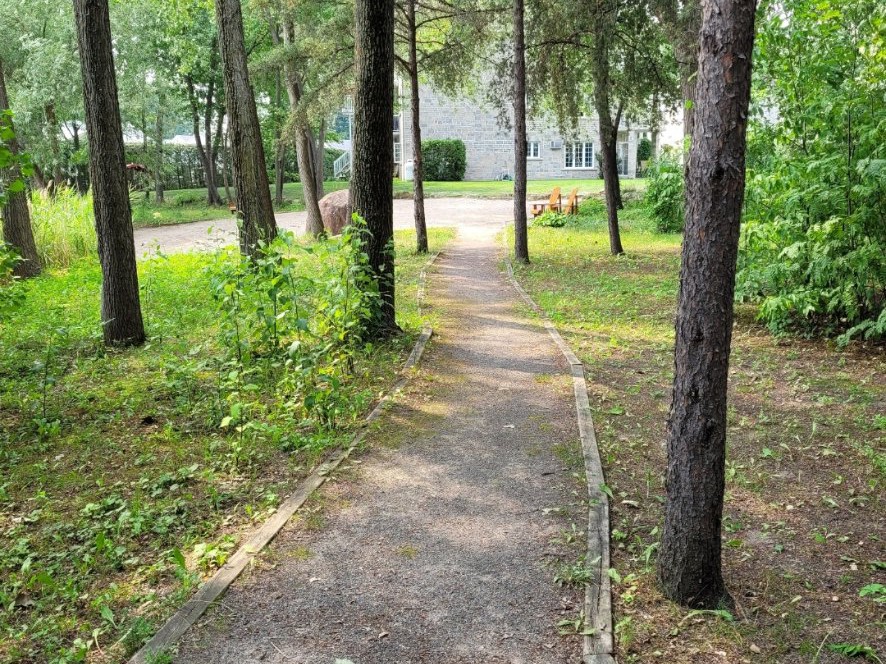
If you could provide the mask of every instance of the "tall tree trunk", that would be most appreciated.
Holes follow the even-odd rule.
[[[145,340],[145,333],[141,311],[130,203],[125,168],[124,147],[114,67],[108,0],[74,0],[74,6],[83,84],[86,125],[89,138],[89,157],[94,213],[102,275],[102,294],[101,317],[105,344],[110,345],[139,345]]]
[[[155,153],[154,176],[155,202],[163,204],[164,200],[163,170],[164,150],[163,144],[164,136],[164,116],[165,94],[161,89],[158,95],[158,106],[155,124]]]
[[[315,236],[320,235],[324,229],[317,196],[316,170],[314,163],[314,146],[312,134],[304,111],[299,107],[302,94],[301,84],[293,62],[288,57],[284,63],[284,70],[287,93],[293,115],[296,134],[295,142],[304,202],[307,214],[306,233]],[[284,24],[283,37],[285,45],[292,45],[294,37],[294,29],[291,21]]]
[[[3,241],[12,246],[22,260],[13,268],[13,275],[24,278],[36,276],[41,272],[41,265],[37,251],[30,219],[27,189],[16,191],[7,191],[7,199],[2,211],[2,219]],[[2,60],[0,60],[0,114],[10,109],[10,105],[5,84],[5,79]],[[0,179],[7,185],[22,179],[21,170],[17,164],[13,164],[5,173],[0,173]],[[8,144],[14,158],[20,153],[18,143],[14,134]],[[11,118],[8,127],[14,130]]]
[[[201,124],[196,87],[192,79],[188,76],[186,80],[188,91],[188,96],[192,114],[193,133],[197,150],[204,172],[204,178],[207,189],[207,204],[212,205],[222,205],[222,201],[217,191],[214,167],[211,163],[211,144],[205,144],[202,135]]]
[[[356,90],[354,104],[353,170],[350,195],[352,209],[366,221],[369,232],[365,239],[365,247],[380,297],[376,305],[373,334],[377,336],[386,336],[396,331],[393,234],[393,209],[392,178],[394,162],[392,128],[394,89],[394,0],[356,0],[355,15]]]
[[[266,163],[254,95],[249,79],[244,41],[240,0],[216,0],[216,13],[223,68],[226,102],[229,119],[231,142],[231,152],[238,213],[242,221],[240,236],[240,248],[245,255],[253,255],[260,241],[271,241],[276,237],[277,231],[266,168]]]
[[[48,137],[53,161],[52,165],[53,179],[51,189],[53,193],[64,184],[64,176],[62,168],[62,162],[61,151],[58,138],[59,126],[54,102],[51,101],[45,105],[44,110],[47,126]]]
[[[235,200],[230,191],[230,173],[231,169],[230,160],[230,128],[229,126],[225,132],[224,131],[222,142],[222,170],[223,184],[225,192],[225,196],[228,201],[233,201]]]
[[[612,9],[606,0],[598,0],[596,11],[596,32],[591,52],[595,110],[598,116],[601,145],[601,171],[603,175],[611,254],[616,255],[625,253],[621,242],[618,215],[619,196],[617,192],[618,173],[617,168],[617,129],[613,122],[610,107],[609,41],[614,23]]]
[[[618,169],[617,158],[616,160],[616,165],[614,183],[616,207],[620,210],[624,208],[620,180],[621,175]],[[617,148],[618,138],[617,140],[623,109],[623,103],[619,102],[615,116],[612,122],[613,126],[613,131],[616,138],[616,157],[617,155]],[[627,170],[628,165],[626,162],[625,166]],[[629,160],[629,156],[626,156],[626,160]]]
[[[140,117],[141,123],[140,129],[142,134],[143,143],[142,148],[142,160],[139,162],[149,162],[149,145],[147,121],[146,110],[142,104]],[[149,201],[150,195],[150,189],[146,182],[145,184],[144,189],[144,197],[146,202]]]
[[[326,119],[320,120],[315,144],[314,161],[316,174],[315,179],[318,201],[324,197],[325,163]]]
[[[721,529],[724,483],[728,367],[733,321],[733,302],[740,219],[745,185],[745,153],[754,30],[755,0],[704,0],[694,123],[705,130],[696,132],[691,149],[679,301],[676,325],[675,378],[667,435],[668,456],[667,499],[658,574],[665,595],[689,607],[710,608],[731,604],[721,573]]]
[[[212,146],[210,159],[212,170],[212,178],[216,185],[215,189],[217,190],[218,174],[218,161],[220,148],[223,141],[224,127],[224,122],[226,114],[226,110],[224,106],[217,108],[215,134],[212,140],[211,146]],[[226,197],[229,202],[230,198],[226,188]]]
[[[418,253],[427,253],[429,249],[425,212],[423,180],[424,175],[421,139],[420,114],[420,95],[418,71],[416,14],[415,10],[416,0],[407,0],[407,14],[409,45],[409,71],[411,94],[411,114],[413,153],[414,220],[416,232],[416,247]]]
[[[514,177],[514,221],[515,237],[514,254],[517,261],[523,263],[529,263],[526,202],[527,188],[527,146],[526,101],[525,38],[524,13],[524,0],[514,0],[513,13],[514,48],[514,143],[515,164]]]
[[[285,159],[285,145],[282,139],[282,129],[280,125],[280,112],[282,108],[282,75],[279,68],[276,73],[275,83],[274,104],[276,110],[278,111],[277,124],[275,131],[275,190],[274,203],[278,206],[283,206],[283,194]]]

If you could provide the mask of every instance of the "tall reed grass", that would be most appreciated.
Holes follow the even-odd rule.
[[[63,188],[56,191],[54,196],[38,191],[33,192],[31,200],[31,219],[38,251],[44,265],[52,267],[67,267],[82,257],[97,256],[97,243],[93,219],[92,194],[80,195],[75,189]]]

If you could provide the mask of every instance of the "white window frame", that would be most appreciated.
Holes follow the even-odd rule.
[[[564,170],[589,170],[595,168],[594,145],[592,141],[564,141]],[[568,164],[571,159],[572,165]],[[576,161],[577,156],[580,161]]]
[[[527,141],[527,160],[541,160],[540,151],[540,141]]]

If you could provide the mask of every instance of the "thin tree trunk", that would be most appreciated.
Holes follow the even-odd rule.
[[[601,145],[601,171],[603,175],[611,254],[616,255],[624,253],[621,241],[618,216],[617,169],[617,130],[612,121],[610,105],[609,41],[613,20],[610,8],[605,0],[600,0],[597,5],[596,10],[597,23],[593,46],[591,51],[595,109],[598,116]]]
[[[282,129],[279,123],[280,119],[279,112],[282,107],[282,75],[279,68],[276,73],[275,84],[274,105],[278,112],[275,134],[275,194],[274,201],[276,206],[283,206],[283,192],[285,160],[285,145],[282,139]]]
[[[721,529],[724,488],[728,368],[733,322],[733,302],[740,219],[744,195],[746,132],[751,79],[755,0],[704,0],[694,124],[705,129],[695,134],[691,149],[686,215],[676,333],[674,390],[668,425],[667,499],[658,573],[664,595],[686,606],[711,609],[731,604],[721,572]]]
[[[158,97],[158,106],[155,125],[155,154],[154,177],[155,201],[158,203],[164,203],[163,167],[164,153],[163,141],[164,127],[164,118],[163,111],[165,103],[165,95],[161,88]]]
[[[207,203],[210,205],[221,205],[222,203],[215,185],[216,181],[213,176],[214,169],[210,166],[210,155],[211,147],[204,145],[202,135],[196,88],[192,79],[188,76],[186,80],[188,91],[189,102],[191,107],[192,115],[193,132],[195,139],[196,148],[202,164],[204,173],[204,178],[207,189]]]
[[[425,213],[423,179],[424,175],[421,139],[420,114],[420,94],[418,73],[416,12],[415,11],[416,0],[407,0],[407,15],[409,42],[409,72],[411,92],[411,110],[413,153],[414,220],[416,232],[416,247],[418,253],[428,253],[428,239]]]
[[[312,135],[303,111],[299,106],[302,94],[301,83],[291,60],[287,59],[284,63],[285,82],[296,131],[296,148],[300,179],[307,216],[306,225],[306,233],[317,237],[323,232],[324,228],[317,195],[316,171],[314,163],[314,147]],[[283,28],[283,37],[285,45],[291,45],[294,37],[294,29],[290,21]]]
[[[74,0],[74,6],[84,93],[84,107],[89,145],[90,173],[93,192],[93,203],[102,275],[101,316],[104,340],[107,345],[137,345],[143,343],[145,334],[141,310],[130,202],[125,169],[124,147],[114,67],[108,0]]]
[[[223,184],[225,192],[225,196],[228,201],[234,201],[230,189],[230,172],[231,168],[230,161],[230,126],[224,133],[222,141],[222,168]]]
[[[13,268],[13,275],[24,278],[36,276],[41,272],[41,264],[37,251],[30,219],[27,188],[16,191],[7,190],[6,202],[2,210],[2,219],[3,241],[13,247],[22,260]],[[2,60],[0,60],[0,114],[10,109],[10,105],[5,84],[5,79]],[[13,182],[21,181],[22,175],[18,164],[14,164],[4,173],[0,173],[0,178],[7,186]],[[21,152],[14,134],[7,144],[14,158]],[[14,130],[11,118],[7,126]]]
[[[618,169],[617,158],[617,151],[618,135],[623,109],[623,103],[620,101],[613,122],[613,131],[616,138],[616,165],[614,183],[616,205],[619,210],[623,209],[624,207],[622,196],[620,180],[621,175]],[[627,170],[627,164],[625,164],[626,168]]]
[[[61,152],[58,138],[59,126],[54,102],[50,102],[45,105],[44,111],[46,120],[49,143],[53,161],[52,165],[53,179],[51,187],[51,194],[64,185],[64,174],[63,176]]]
[[[515,154],[514,189],[514,217],[515,239],[514,252],[516,261],[524,263],[529,263],[526,202],[527,188],[527,146],[526,101],[525,38],[524,15],[524,0],[514,0],[513,13],[514,47],[514,150]]]
[[[266,163],[254,95],[249,79],[244,41],[240,0],[216,0],[216,13],[223,68],[226,102],[229,119],[231,142],[231,152],[238,213],[243,222],[240,232],[240,249],[246,255],[253,255],[260,241],[269,242],[276,237],[277,231],[266,168]]]
[[[376,304],[373,331],[374,336],[386,336],[398,330],[395,315],[394,253],[393,248],[393,198],[392,194],[393,154],[392,128],[394,89],[394,0],[357,0],[355,8],[356,22],[355,42],[356,64],[356,90],[354,103],[353,170],[350,193],[352,209],[365,220],[369,232],[365,238],[365,248],[380,297]]]
[[[219,152],[222,142],[224,130],[224,121],[226,114],[226,108],[223,106],[217,109],[216,120],[216,125],[215,134],[211,144],[212,147],[210,159],[213,173],[212,178],[216,185],[215,189],[217,190],[218,174],[218,162]],[[226,189],[226,199],[230,201],[229,193]]]
[[[326,119],[320,121],[315,144],[316,146],[314,157],[315,170],[316,174],[315,179],[318,201],[324,197],[325,163]]]

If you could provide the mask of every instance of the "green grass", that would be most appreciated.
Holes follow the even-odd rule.
[[[124,350],[106,349],[101,344],[98,304],[100,270],[93,260],[79,260],[26,282],[26,299],[13,316],[0,321],[0,662],[124,661],[195,588],[201,577],[214,571],[235,550],[243,535],[262,522],[331,446],[347,438],[354,422],[343,422],[333,431],[305,422],[288,423],[289,404],[268,403],[278,372],[250,374],[260,392],[245,435],[219,425],[230,404],[229,370],[208,268],[221,259],[211,254],[178,254],[139,264],[143,303],[149,338],[144,347]],[[366,405],[391,384],[418,331],[415,297],[418,274],[428,257],[413,254],[414,233],[397,232],[398,321],[406,334],[355,354],[354,365],[340,389],[356,404]],[[429,229],[431,249],[439,249],[455,235],[450,229]],[[300,432],[294,444],[289,429]]]
[[[134,196],[133,222],[136,227],[154,226],[217,219],[229,216],[227,207],[211,207],[205,203],[206,189],[189,189],[185,190],[170,190],[165,193],[166,203],[157,204],[138,195]],[[425,193],[426,197],[466,197],[507,199],[513,195],[513,181],[472,181],[468,182],[425,182]],[[575,179],[571,180],[537,180],[528,182],[528,195],[533,198],[543,198],[551,193],[553,188],[559,186],[566,197],[573,188],[578,188],[582,197],[598,194],[604,189],[602,180]],[[303,209],[303,191],[300,182],[284,184],[284,205],[278,208],[278,212],[298,211]],[[403,198],[412,196],[412,182],[394,179],[393,192],[395,197]],[[645,180],[626,180],[622,181],[623,191],[642,190],[647,185]],[[324,183],[326,193],[347,188],[348,181],[333,180]]]
[[[615,622],[620,623],[619,662],[654,662],[660,652],[668,662],[726,661],[809,662],[824,642],[820,662],[839,661],[826,644],[838,642],[867,644],[883,655],[886,650],[881,607],[859,591],[880,579],[884,538],[878,515],[883,513],[886,439],[881,417],[886,391],[881,350],[861,347],[841,352],[823,342],[773,339],[755,320],[756,310],[746,305],[738,307],[730,369],[727,476],[724,522],[724,576],[739,606],[734,624],[708,616],[691,616],[664,599],[656,586],[654,566],[663,515],[665,456],[663,448],[673,372],[673,348],[681,237],[648,232],[652,225],[642,205],[634,203],[621,214],[625,256],[611,257],[602,209],[587,208],[580,220],[561,228],[531,228],[529,234],[530,266],[515,266],[518,279],[555,321],[585,365],[595,425],[608,486],[612,489],[612,563],[623,581],[614,584]],[[752,643],[761,653],[748,654]]]

